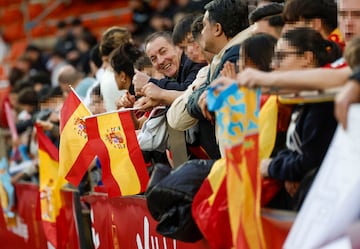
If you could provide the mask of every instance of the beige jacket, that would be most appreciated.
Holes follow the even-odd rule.
[[[194,80],[192,84],[188,86],[187,90],[172,103],[167,113],[167,119],[169,126],[176,130],[183,131],[188,129],[197,124],[198,120],[189,115],[188,111],[186,106],[188,98],[192,93],[196,89],[203,84],[206,80],[209,68],[209,65],[204,67],[199,70],[195,80]]]

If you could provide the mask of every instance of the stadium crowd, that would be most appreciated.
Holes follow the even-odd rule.
[[[224,158],[226,147],[217,136],[217,123],[214,112],[208,110],[208,89],[213,87],[218,94],[235,83],[240,91],[244,87],[261,88],[260,118],[266,119],[260,126],[260,171],[263,179],[273,180],[278,189],[262,206],[280,209],[299,210],[323,161],[338,124],[346,129],[348,110],[351,104],[360,102],[360,3],[356,0],[263,0],[253,1],[231,0],[195,1],[159,1],[154,9],[147,1],[129,0],[129,5],[133,10],[133,24],[129,27],[110,26],[100,37],[96,37],[78,18],[69,23],[60,21],[57,26],[56,43],[51,51],[45,51],[30,42],[22,55],[16,59],[7,76],[11,90],[1,104],[0,123],[2,131],[10,129],[13,133],[1,134],[6,148],[6,158],[12,182],[27,181],[38,183],[38,148],[34,125],[39,125],[58,148],[60,141],[60,112],[64,101],[71,91],[69,84],[94,115],[126,108],[133,108],[132,115],[140,146],[150,175],[159,163],[171,169],[190,162],[194,165],[201,164],[205,159],[210,169],[216,160]],[[78,188],[81,194],[93,191],[94,186],[101,185],[101,163],[95,157]],[[155,108],[159,106],[166,106],[165,110]],[[167,135],[161,135],[164,128]]]

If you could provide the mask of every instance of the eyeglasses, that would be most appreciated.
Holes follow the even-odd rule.
[[[300,55],[301,53],[302,52],[294,51],[275,51],[273,56],[273,60],[279,62],[281,61],[286,57],[290,55]]]

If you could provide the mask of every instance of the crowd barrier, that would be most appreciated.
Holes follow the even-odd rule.
[[[206,241],[202,240],[196,243],[186,243],[164,237],[156,232],[156,222],[151,216],[146,205],[146,201],[143,196],[135,196],[108,198],[106,194],[96,193],[82,197],[82,201],[89,204],[90,208],[88,211],[80,201],[79,192],[69,189],[63,189],[61,194],[64,202],[57,220],[57,233],[58,249],[118,249],[122,248],[133,249],[208,249]],[[0,240],[2,249],[15,249],[19,248],[42,249],[48,248],[45,232],[42,226],[40,214],[40,208],[39,189],[37,185],[26,183],[19,183],[15,185],[16,201],[16,216],[12,219],[5,220],[3,215],[0,215]],[[281,248],[292,223],[294,216],[282,212],[270,210],[263,210],[262,218],[266,242],[269,248]]]

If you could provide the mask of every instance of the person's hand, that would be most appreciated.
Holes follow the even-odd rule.
[[[132,95],[128,92],[125,93],[125,94],[116,100],[115,104],[117,109],[124,108],[132,108],[134,105],[136,98],[135,100],[135,96]]]
[[[219,77],[213,81],[212,81],[210,85],[211,87],[215,87],[215,91],[218,92],[220,92],[224,90],[230,86],[231,85],[235,83],[238,83],[234,79],[223,76],[222,76],[220,77]]]
[[[341,125],[345,129],[347,129],[347,124],[348,112],[349,106],[353,103],[355,103],[360,102],[360,85],[357,81],[353,80],[350,80],[345,84],[341,90],[337,95],[335,99],[335,114],[336,118]]]
[[[21,143],[21,139],[18,137],[14,138],[12,138],[12,147],[14,148],[18,148],[19,147]]]
[[[247,68],[238,74],[237,75],[237,79],[236,77],[239,86],[246,86],[251,88],[260,87],[265,86],[263,87],[268,87],[272,86],[269,83],[269,79],[271,76],[271,74],[255,69],[251,68]]]
[[[299,182],[285,181],[284,186],[286,190],[291,197],[294,197],[297,192],[299,188],[300,184]]]
[[[142,89],[142,91],[143,95],[152,99],[156,99],[158,100],[162,99],[162,95],[166,90],[163,89],[156,85],[156,84],[149,82],[149,83],[145,85]]]
[[[236,67],[235,64],[228,61],[224,64],[222,71],[221,69],[221,75],[232,79],[235,80],[236,80],[237,75],[236,71]]]
[[[135,94],[141,96],[142,94],[142,88],[149,82],[150,78],[147,74],[139,71],[135,69],[135,74],[132,81],[134,85],[135,90]]]
[[[46,131],[50,131],[54,126],[54,124],[52,122],[48,121],[37,120],[36,122],[42,129],[42,130]]]
[[[269,166],[272,160],[271,158],[268,158],[266,159],[261,160],[260,166],[260,170],[261,176],[265,178],[270,176],[269,175],[268,171],[269,167]]]
[[[152,99],[148,97],[142,97],[135,102],[134,107],[134,108],[138,108],[139,110],[146,111],[151,111],[153,107],[160,105],[160,101],[153,99]]]
[[[208,91],[204,91],[200,96],[198,102],[198,104],[204,117],[211,122],[214,123],[214,117],[209,111],[207,107],[207,95]]]
[[[49,116],[48,121],[55,123],[61,122],[60,121],[60,112],[56,111],[52,111]]]

